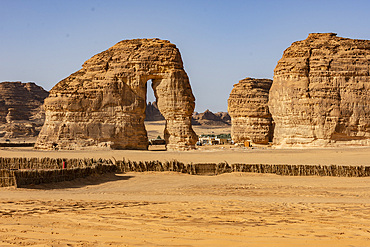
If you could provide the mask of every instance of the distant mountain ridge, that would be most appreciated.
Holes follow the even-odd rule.
[[[194,112],[192,116],[192,124],[195,125],[199,125],[220,126],[224,126],[231,125],[231,120],[230,115],[226,112],[220,112],[214,113],[207,109],[206,111],[202,113]],[[156,103],[156,102],[151,103],[150,101],[147,105],[146,110],[146,116],[145,121],[157,121],[164,120],[164,118],[160,112]]]
[[[153,103],[149,102],[148,103],[145,110],[146,118],[145,116],[145,121],[158,121],[166,119],[162,115],[159,110],[156,102],[154,101]]]
[[[214,113],[207,109],[206,111],[202,113],[194,112],[192,116],[192,124],[195,125],[201,125],[220,126],[226,126],[231,124],[231,119],[228,113],[226,112],[222,112]]]

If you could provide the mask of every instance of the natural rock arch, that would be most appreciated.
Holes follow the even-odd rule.
[[[61,81],[50,91],[50,95],[45,101],[46,119],[35,146],[39,149],[51,149],[56,147],[60,149],[76,149],[92,147],[97,148],[109,147],[115,149],[147,149],[148,145],[147,133],[144,125],[146,101],[147,81],[152,79],[152,85],[159,110],[166,119],[166,123],[164,136],[167,144],[167,149],[184,150],[194,148],[197,137],[191,126],[191,116],[195,106],[195,99],[192,93],[188,77],[184,69],[180,53],[176,46],[168,41],[156,39],[137,39],[122,41],[105,51],[94,56],[83,64],[83,68]]]

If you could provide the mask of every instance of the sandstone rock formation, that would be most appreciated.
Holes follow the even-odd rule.
[[[159,110],[156,102],[154,101],[153,103],[149,102],[146,107],[145,112],[145,121],[160,121],[165,119]]]
[[[228,121],[229,114],[221,112],[217,113],[213,113],[209,110],[207,109],[206,111],[202,113],[194,112],[192,118],[192,124],[195,125],[199,125],[218,126],[226,126],[230,125],[230,121]]]
[[[43,124],[45,116],[42,106],[46,97],[48,96],[48,92],[41,87],[32,82],[25,83],[17,82],[0,82],[0,137],[8,138],[25,137],[32,137],[37,136]]]
[[[39,149],[50,149],[54,148],[63,149],[97,148],[108,147],[115,149],[147,149],[148,139],[144,124],[146,101],[147,81],[152,79],[152,85],[159,110],[166,119],[166,125],[164,135],[168,149],[186,150],[194,147],[197,137],[191,127],[191,115],[194,109],[195,101],[186,72],[184,70],[180,53],[176,46],[168,41],[156,39],[123,40],[107,50],[95,55],[84,63],[81,69],[60,82],[50,91],[50,95],[45,101],[46,119],[35,146]]]
[[[274,143],[285,145],[306,144],[318,146],[326,145],[340,141],[361,144],[370,144],[370,40],[357,40],[338,37],[333,33],[314,33],[309,35],[306,40],[295,42],[286,50],[275,69],[273,84],[270,91],[270,99],[269,103],[270,111],[275,122]]]
[[[245,141],[251,141],[258,144],[267,144],[272,138],[273,127],[272,122],[272,118],[268,108],[269,90],[273,81],[269,79],[262,79],[246,78],[235,84],[230,94],[228,101],[228,111],[231,117],[232,128],[231,132],[232,140],[236,143],[242,143]]]

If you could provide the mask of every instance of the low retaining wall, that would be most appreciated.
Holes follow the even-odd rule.
[[[96,174],[101,174],[109,172],[116,172],[117,167],[112,160],[100,159],[64,159],[60,158],[56,159],[52,158],[4,158],[0,157],[0,187],[7,187],[11,186],[20,187],[32,184],[50,183],[54,182],[69,181],[78,178],[82,178]]]
[[[0,157],[0,169],[19,169],[17,170],[24,169],[62,169],[64,164],[65,168],[82,168],[92,166],[99,164],[114,164],[113,160],[99,159],[76,159],[50,158],[46,157],[42,158],[6,158]]]
[[[100,175],[106,173],[115,172],[118,168],[114,165],[110,164],[106,165],[102,164],[99,164],[94,166],[82,168],[62,169],[36,170],[0,170],[0,186],[3,187],[14,186],[20,188],[29,185],[33,185],[45,183],[50,183],[75,180],[73,179],[87,177],[93,175]]]
[[[327,176],[350,177],[363,177],[370,176],[370,166],[352,166],[330,165],[327,166],[323,165],[295,165],[281,164],[277,165],[265,164],[234,164],[222,163],[186,164],[176,161],[169,161],[165,162],[155,161],[148,161],[142,162],[128,161],[122,160],[124,161],[116,161],[118,171],[125,172],[162,171],[172,171],[191,174],[194,175],[216,175],[225,173],[238,172],[269,173],[280,175],[297,176]]]
[[[370,176],[370,166],[312,165],[287,165],[255,164],[238,164],[218,163],[185,164],[176,160],[163,162],[159,161],[138,161],[140,162],[121,160],[116,161],[99,159],[69,159],[33,158],[29,159],[25,158],[0,158],[0,187],[4,187],[13,186],[20,187],[32,184],[50,183],[54,182],[69,181],[78,178],[83,178],[92,175],[113,172],[123,173],[128,172],[165,171],[171,171],[196,175],[215,175],[234,172],[269,173],[280,175],[297,176],[327,176],[350,177],[365,177]],[[63,161],[67,168],[63,170]]]
[[[6,169],[0,169],[0,187],[5,187],[14,186],[16,185],[15,180],[15,178],[14,171]]]
[[[280,165],[258,164],[232,164],[232,171],[237,172],[243,172],[266,173],[271,173],[279,175],[298,176],[327,176],[350,177],[363,177],[370,176],[370,166],[352,166],[330,165],[327,166],[323,165]]]

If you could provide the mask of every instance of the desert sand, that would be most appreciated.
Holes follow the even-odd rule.
[[[109,174],[99,178],[92,177],[75,181],[35,186],[24,189],[0,188],[0,246],[19,246],[23,245],[42,246],[368,246],[370,239],[370,178],[304,177],[287,177],[272,175],[234,173],[215,176],[196,176],[167,172],[162,173],[149,172],[145,173]]]
[[[370,246],[370,178],[322,177],[315,176],[299,177],[282,176],[270,174],[234,173],[212,176],[196,176],[171,172],[147,172],[143,173],[110,174],[67,182],[29,186],[25,188],[0,188],[0,246]],[[45,151],[38,151],[27,148],[1,148],[0,153],[1,157],[94,157],[137,160],[168,160],[175,159],[190,163],[213,162],[283,164],[315,164],[370,165],[370,148],[363,147],[314,149],[275,149],[258,146],[253,149],[239,148],[231,146],[217,146],[186,152],[117,150]],[[210,131],[216,132],[221,130],[202,129],[203,132]],[[160,131],[152,126],[154,131]]]

